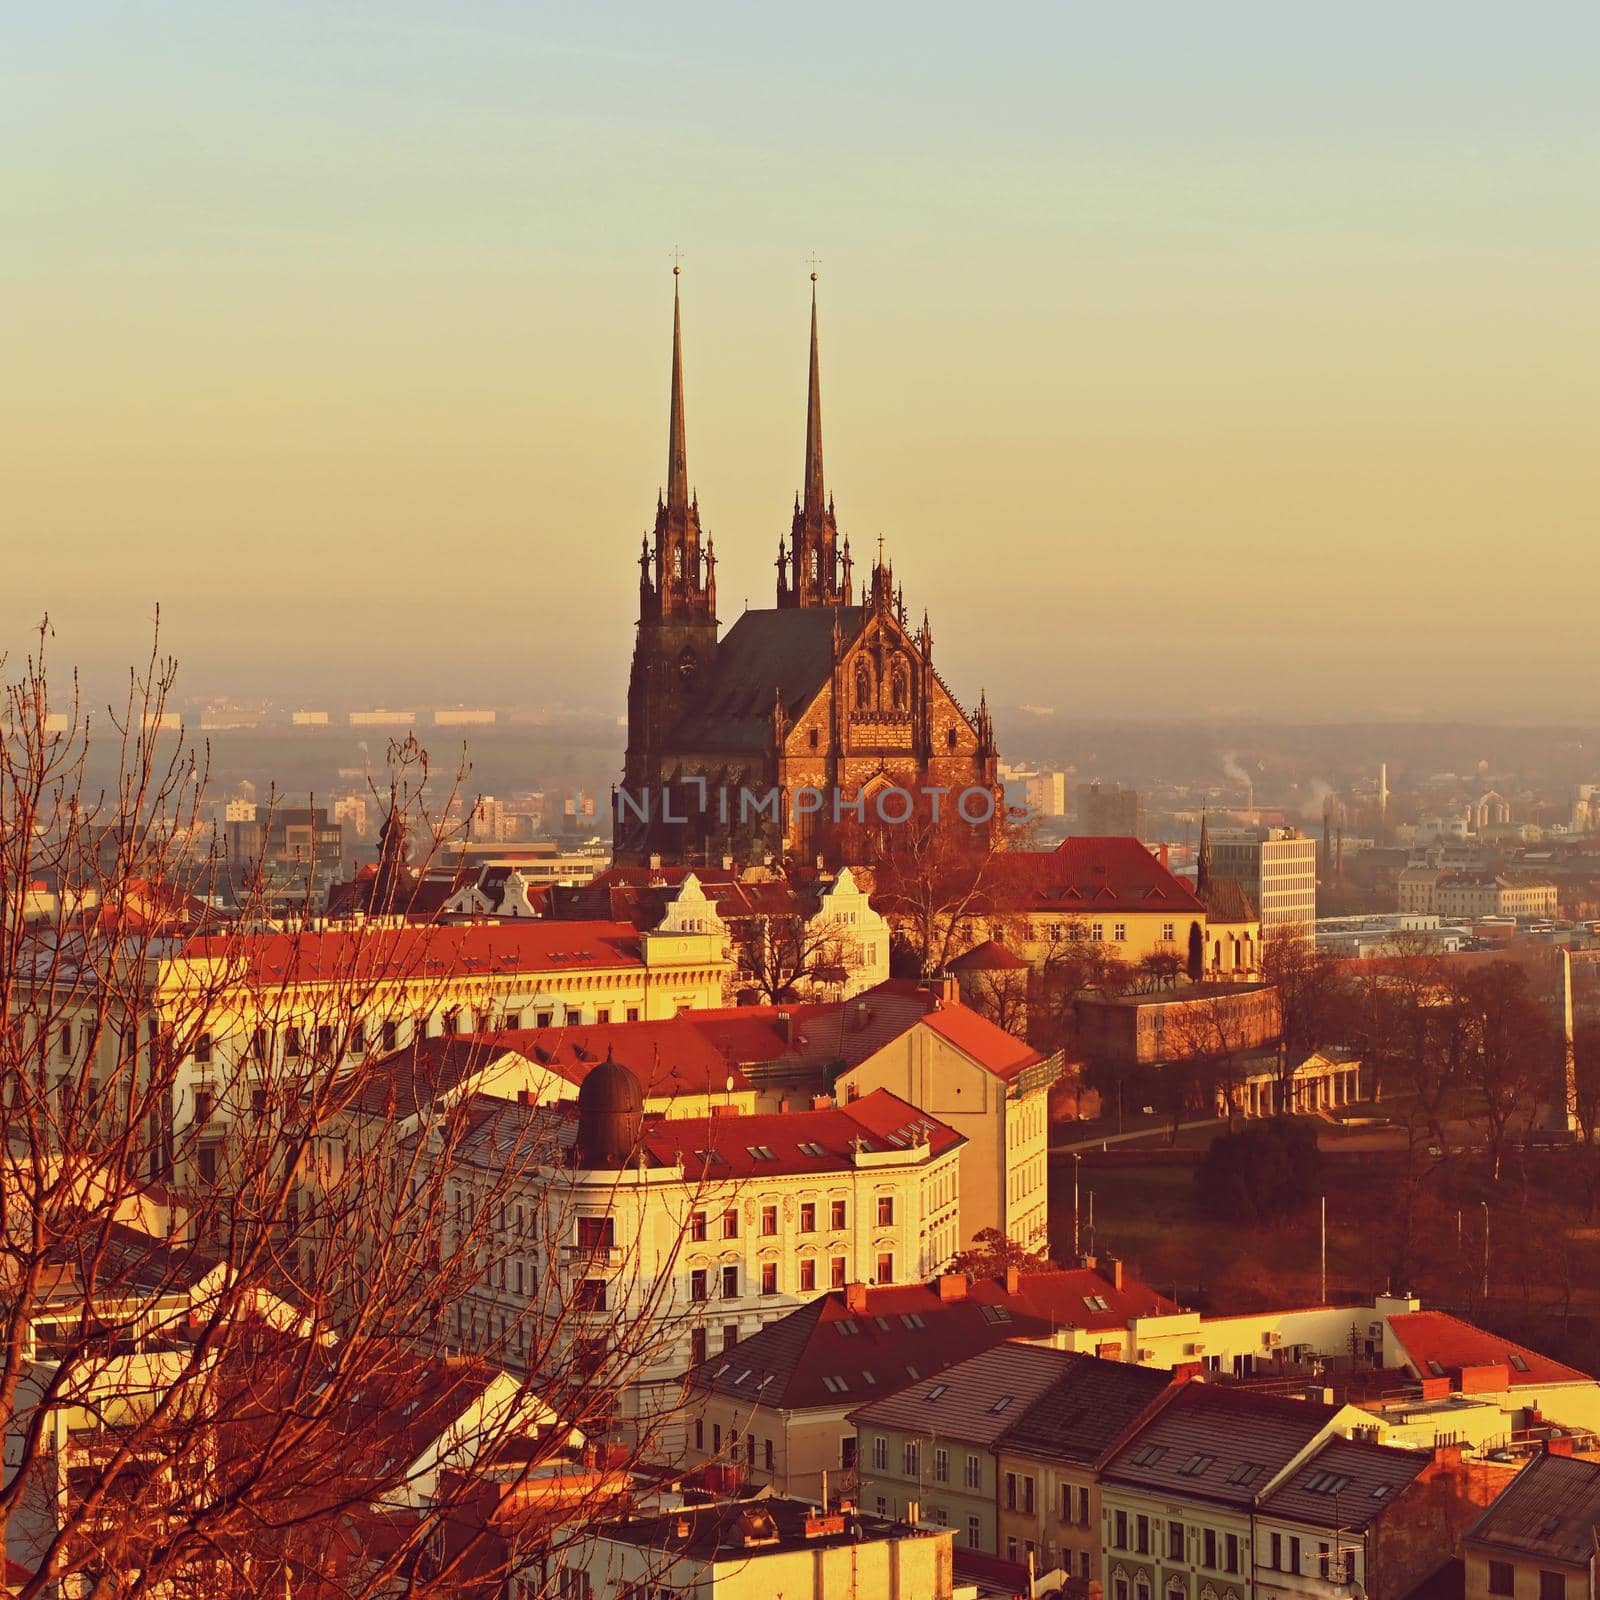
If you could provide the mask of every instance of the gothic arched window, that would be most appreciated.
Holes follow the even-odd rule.
[[[681,682],[686,686],[692,682],[696,674],[698,666],[697,658],[692,648],[686,646],[678,657],[677,668]]]
[[[673,570],[672,575],[675,581],[681,581],[683,574],[683,555],[681,547],[674,548],[673,559]]]
[[[818,550],[812,549],[810,556],[810,576],[814,583],[820,578],[820,556]]]

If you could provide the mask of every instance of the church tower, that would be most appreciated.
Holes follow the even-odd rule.
[[[711,539],[703,540],[696,496],[690,492],[687,468],[679,277],[681,269],[675,264],[667,487],[665,497],[659,496],[653,535],[644,540],[639,558],[639,618],[628,693],[629,738],[623,782],[635,796],[657,786],[667,775],[661,771],[662,743],[714,663],[717,647],[715,556]],[[614,844],[621,852],[620,820],[614,828]]]
[[[779,608],[850,605],[851,601],[851,561],[847,537],[840,551],[833,504],[825,489],[821,427],[816,272],[812,273],[810,356],[803,491],[796,499],[787,554],[780,538],[778,559],[777,604]]]

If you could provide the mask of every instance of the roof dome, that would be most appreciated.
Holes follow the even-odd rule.
[[[583,1078],[577,1097],[578,1122],[576,1148],[578,1163],[585,1168],[620,1167],[633,1158],[638,1148],[642,1129],[644,1093],[639,1079],[626,1065],[616,1062],[610,1048],[606,1057]]]

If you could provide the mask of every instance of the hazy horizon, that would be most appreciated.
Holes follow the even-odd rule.
[[[1590,624],[1596,583],[1595,65],[1600,15],[1562,0],[1532,17],[1485,4],[1315,10],[1238,2],[1200,10],[904,7],[536,9],[485,0],[456,7],[66,3],[7,12],[3,273],[9,383],[0,406],[0,519],[12,543],[0,642],[15,655],[48,610],[57,658],[103,678],[144,656],[156,603],[187,694],[229,693],[317,703],[556,704],[621,713],[636,609],[638,550],[664,466],[672,247],[682,246],[689,468],[716,551],[723,622],[772,599],[773,558],[801,472],[808,255],[819,255],[828,480],[863,572],[880,533],[955,693],[1068,718],[1461,719],[1561,725],[1600,715]]]

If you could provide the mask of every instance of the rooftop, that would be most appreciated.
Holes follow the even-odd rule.
[[[604,1524],[598,1530],[604,1537],[703,1562],[749,1560],[763,1554],[913,1537],[928,1537],[907,1525],[857,1512],[826,1515],[812,1503],[768,1494],[748,1499],[685,1506],[673,1512]]]
[[[1327,1442],[1264,1501],[1260,1509],[1264,1515],[1356,1531],[1368,1525],[1434,1461],[1431,1451],[1396,1448],[1336,1437]]]
[[[1264,1487],[1339,1414],[1337,1408],[1286,1398],[1192,1382],[1178,1393],[1118,1451],[1105,1468],[1105,1477],[1134,1486],[1247,1508]]]
[[[1573,1566],[1586,1566],[1595,1557],[1595,1529],[1600,1526],[1600,1463],[1549,1454],[1539,1456],[1519,1472],[1495,1502],[1488,1507],[1466,1534],[1464,1542]]]
[[[1451,1376],[1459,1379],[1463,1368],[1504,1367],[1509,1388],[1556,1383],[1593,1383],[1592,1376],[1439,1310],[1393,1314],[1387,1319],[1409,1366],[1419,1379]]]

